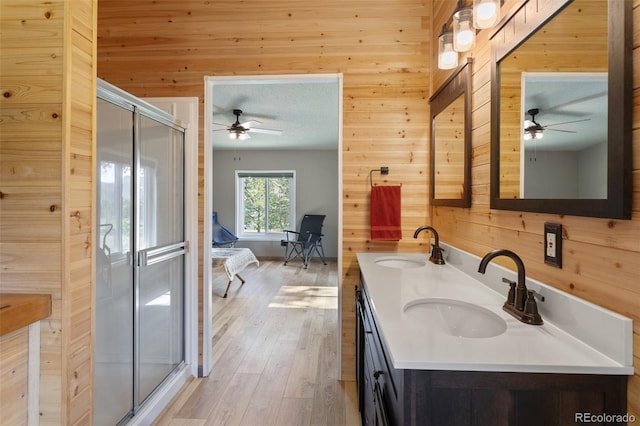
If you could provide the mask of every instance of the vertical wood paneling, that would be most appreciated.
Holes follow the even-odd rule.
[[[91,423],[93,370],[93,283],[94,269],[93,260],[95,256],[93,206],[95,158],[94,154],[95,144],[96,66],[96,44],[97,2],[93,0],[66,2],[65,55],[65,101],[63,105],[66,114],[63,158],[65,164],[63,172],[65,187],[64,229],[65,267],[63,298],[66,302],[63,312],[64,339],[63,344],[67,356],[63,357],[63,421],[68,424],[87,424]]]
[[[0,337],[0,381],[1,385],[0,390],[0,423],[10,425],[27,424],[28,391],[29,327],[22,327],[22,328],[9,334]]]
[[[51,1],[2,1],[0,13],[2,55],[1,66],[2,83],[0,166],[0,190],[4,194],[0,203],[0,279],[2,291],[52,293],[53,313],[41,326],[41,363],[40,424],[62,424],[89,423],[91,414],[92,350],[92,276],[93,141],[95,90],[95,51],[96,5],[93,0]]]
[[[0,190],[4,195],[0,203],[2,233],[0,243],[0,279],[3,291],[24,292],[52,292],[53,308],[51,317],[43,322],[41,330],[41,396],[40,400],[41,420],[44,424],[61,422],[61,340],[51,337],[58,335],[61,312],[61,276],[63,267],[62,246],[62,200],[63,82],[64,2],[59,1],[46,4],[36,1],[3,1],[0,16],[2,28],[2,126],[0,152]],[[29,276],[37,271],[52,278],[42,285]],[[12,230],[5,233],[5,226],[12,226]],[[28,36],[35,36],[32,42]]]

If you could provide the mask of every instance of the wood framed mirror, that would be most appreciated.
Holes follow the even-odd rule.
[[[491,209],[497,209],[624,219],[631,219],[632,189],[632,68],[631,0],[523,0],[504,18],[491,36],[492,60],[491,181]]]
[[[431,120],[431,172],[430,195],[431,204],[436,205],[460,207],[470,207],[471,202],[471,76],[472,58],[467,58],[466,63],[459,67],[430,98]]]

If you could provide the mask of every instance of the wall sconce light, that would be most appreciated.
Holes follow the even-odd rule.
[[[487,29],[495,25],[499,17],[500,8],[504,0],[458,0],[458,6],[455,12],[444,25],[441,33],[438,38],[438,68],[443,70],[456,68],[458,64],[458,52],[465,52],[472,49],[475,45],[476,30]]]
[[[454,49],[458,52],[465,52],[472,49],[475,45],[475,35],[476,31],[473,26],[473,18],[474,14],[472,8],[463,8],[456,11],[453,16],[453,29]]]
[[[454,50],[454,44],[453,33],[447,30],[447,25],[445,24],[438,39],[438,68],[443,70],[452,69],[458,66],[458,52]]]
[[[500,6],[500,0],[473,0],[473,24],[476,29],[485,29],[490,28],[498,21]]]

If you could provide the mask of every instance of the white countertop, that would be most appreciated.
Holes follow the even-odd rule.
[[[500,283],[504,288],[503,294],[498,293],[485,285],[480,281],[449,264],[435,265],[427,261],[428,254],[388,253],[358,253],[357,257],[365,287],[371,304],[375,321],[391,362],[396,369],[413,369],[514,372],[633,375],[631,348],[626,348],[633,337],[622,339],[624,356],[622,361],[613,359],[548,321],[541,308],[541,314],[545,323],[539,326],[524,324],[502,310],[508,289],[508,285]],[[448,334],[436,325],[425,322],[419,323],[404,313],[406,303],[423,298],[447,298],[472,303],[488,309],[506,320],[507,330],[498,336],[486,338],[472,338],[458,337]],[[404,269],[398,269],[375,264],[375,259],[386,256],[400,256],[424,262],[424,267]],[[631,321],[612,312],[614,323],[620,322],[622,331],[632,333]],[[571,303],[581,303],[579,299],[571,296]],[[603,308],[598,308],[598,315],[603,315]],[[607,332],[607,330],[595,330],[594,332]]]

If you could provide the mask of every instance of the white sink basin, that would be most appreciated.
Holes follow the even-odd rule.
[[[471,338],[486,338],[498,336],[506,331],[507,327],[506,322],[501,317],[487,309],[477,305],[453,299],[437,298],[430,298],[426,299],[420,299],[407,303],[404,308],[405,315],[414,320],[437,326],[446,333],[453,336]]]
[[[426,266],[426,261],[420,260],[413,258],[402,256],[383,256],[378,258],[373,261],[378,265],[391,268],[402,269],[418,268]]]

